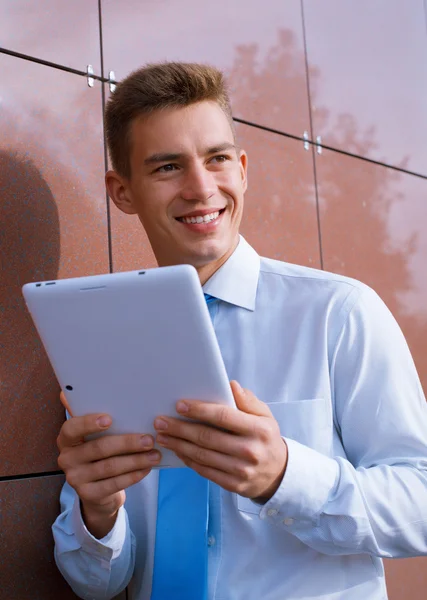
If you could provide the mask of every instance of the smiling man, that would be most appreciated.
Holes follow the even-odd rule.
[[[243,195],[246,188],[247,155],[235,145],[231,116],[226,115],[221,105],[211,99],[181,107],[167,106],[148,115],[135,117],[131,128],[132,150],[127,168],[131,177],[127,181],[115,171],[107,173],[107,186],[111,197],[120,209],[129,214],[137,213],[146,230],[159,265],[168,265],[188,263],[196,267],[203,283],[228,259],[238,243],[238,232],[243,210]],[[109,136],[115,144],[115,128]],[[109,107],[113,114],[114,103]]]
[[[180,581],[194,574],[176,572],[174,561],[193,551],[191,534],[176,546],[170,532],[169,564],[162,562],[161,578],[172,580],[173,600],[284,600],[316,598],[327,600],[385,600],[386,592],[381,558],[427,554],[427,407],[408,347],[392,315],[372,289],[352,279],[259,257],[239,234],[247,181],[247,157],[236,141],[229,101],[221,72],[208,66],[167,62],[138,70],[119,84],[106,107],[106,132],[113,168],[105,177],[109,195],[121,212],[139,215],[160,266],[188,263],[196,267],[205,293],[238,410],[186,399],[177,402],[177,417],[184,414],[194,422],[159,415],[155,422],[158,446],[172,448],[196,476],[208,481],[209,516],[205,546],[196,551],[207,555],[208,576],[194,592],[183,591]],[[61,496],[62,512],[54,524],[55,558],[61,571],[80,598],[111,599],[128,585],[131,600],[166,599],[158,590],[158,533],[174,524],[162,523],[159,474],[151,469],[160,460],[152,437],[143,433],[84,441],[86,435],[108,429],[112,421],[107,414],[70,418],[58,434],[59,464],[68,477]],[[175,507],[174,520],[180,521],[186,512],[197,514],[201,500],[195,496]]]

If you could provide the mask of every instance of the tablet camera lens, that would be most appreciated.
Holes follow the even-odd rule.
[[[69,385],[67,385],[66,388],[66,390],[72,391],[73,389],[73,387]]]

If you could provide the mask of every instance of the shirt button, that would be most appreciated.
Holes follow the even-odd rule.
[[[275,509],[269,509],[267,513],[268,516],[271,517],[276,516],[278,513],[279,512]]]
[[[293,524],[294,523],[294,519],[292,518],[286,518],[283,520],[283,524],[287,526],[289,526]]]
[[[215,545],[216,541],[214,536],[209,536],[207,542],[209,547],[211,547]]]

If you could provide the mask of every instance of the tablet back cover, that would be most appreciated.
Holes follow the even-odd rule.
[[[176,416],[175,404],[181,397],[234,405],[228,379],[196,270],[187,264],[146,270],[27,284],[23,288],[25,300],[47,352],[61,387],[75,416],[100,412],[110,413],[114,423],[107,433],[155,433],[153,422],[155,417],[162,414]],[[181,461],[169,450],[161,449],[163,456],[161,466],[182,466]]]

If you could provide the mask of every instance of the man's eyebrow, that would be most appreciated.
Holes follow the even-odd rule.
[[[149,165],[165,162],[172,162],[178,160],[184,156],[183,154],[179,153],[157,153],[150,156],[144,160],[144,164]]]
[[[144,160],[144,165],[152,165],[154,164],[171,162],[182,159],[186,155],[182,153],[155,153]],[[208,148],[205,152],[206,155],[214,154],[228,150],[235,150],[236,146],[229,142],[224,142],[224,143]]]
[[[211,147],[207,149],[206,154],[214,154],[219,152],[223,152],[223,151],[236,149],[236,145],[230,142],[224,142],[224,143]]]

